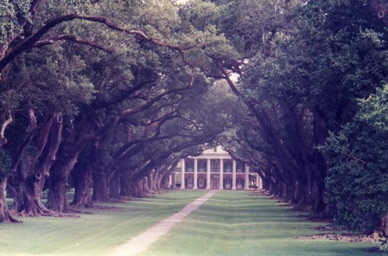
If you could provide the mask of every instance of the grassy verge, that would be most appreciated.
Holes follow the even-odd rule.
[[[178,191],[174,193],[168,193],[140,200],[136,200],[121,204],[105,204],[105,206],[114,206],[117,208],[106,210],[89,209],[88,211],[93,214],[81,214],[81,218],[49,218],[45,217],[35,218],[20,218],[24,224],[0,224],[0,255],[5,255],[9,256],[14,255],[20,256],[35,255],[60,255],[67,256],[80,255],[84,256],[93,255],[107,255],[120,245],[159,221],[177,212],[186,205],[207,192],[207,191]]]
[[[190,255],[208,255],[212,256],[223,255],[253,255],[258,256],[263,255],[274,256],[278,255],[297,256],[306,255],[323,256],[348,255],[357,256],[374,255],[368,251],[376,245],[368,243],[356,243],[322,240],[307,240],[295,239],[295,236],[316,234],[321,233],[313,228],[326,223],[319,223],[307,222],[298,216],[300,212],[291,211],[289,207],[280,207],[278,202],[269,200],[265,197],[252,195],[247,192],[240,192],[224,191],[218,193],[189,216],[173,230],[153,245],[142,256],[149,256],[177,255],[181,256]]]

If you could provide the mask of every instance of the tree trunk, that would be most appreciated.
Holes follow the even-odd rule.
[[[58,162],[52,172],[49,183],[49,191],[47,203],[47,207],[58,212],[65,212],[65,213],[70,211],[69,203],[67,197],[68,184],[67,183],[70,173],[73,169],[75,164],[76,164],[79,152],[74,152],[64,161]]]
[[[130,176],[126,173],[124,173],[121,178],[120,183],[120,187],[121,187],[120,191],[120,195],[123,197],[130,197],[134,196],[133,192],[133,188],[131,187],[131,183],[129,177]]]
[[[27,130],[30,131],[31,139],[25,143],[27,150],[22,150],[20,160],[15,166],[16,172],[9,177],[9,188],[14,196],[14,210],[22,215],[31,216],[58,216],[58,213],[52,211],[46,208],[42,202],[43,189],[47,178],[50,174],[50,169],[56,158],[57,153],[62,136],[62,114],[59,112],[53,114],[44,126],[37,128],[37,122],[34,113],[30,109],[29,116],[31,124]]]
[[[385,243],[388,243],[388,214],[387,214],[381,218],[381,220],[380,225],[378,229],[379,235],[380,237],[385,238]]]
[[[171,172],[168,173],[161,178],[160,185],[160,189],[165,189],[163,190],[169,189],[169,183]]]
[[[159,191],[163,189],[166,189],[168,186],[170,171],[172,171],[168,168],[168,164],[164,163],[162,167],[157,169],[156,176],[156,190]]]
[[[51,176],[49,183],[49,191],[47,203],[47,207],[52,210],[59,212],[67,213],[70,212],[69,204],[67,198],[67,191],[68,187],[67,182],[67,178],[66,173],[55,173],[55,174]]]
[[[19,223],[22,221],[19,221],[12,217],[8,208],[7,201],[6,202],[5,192],[7,183],[7,179],[5,178],[1,181],[0,182],[0,223],[10,223],[12,222]]]
[[[120,198],[120,182],[121,174],[120,172],[116,172],[110,180],[109,183],[109,198],[119,200]]]
[[[13,210],[18,213],[24,216],[57,216],[57,214],[49,210],[44,206],[42,202],[42,198],[44,183],[47,177],[42,175],[39,173],[34,174],[28,171],[32,167],[28,162],[32,163],[26,159],[19,165],[19,175],[15,177],[10,177],[9,184],[9,188],[12,193],[14,197],[14,201]]]
[[[141,181],[138,182],[139,186],[139,193],[140,193],[139,195],[140,197],[144,197],[146,194],[150,193],[148,177],[144,177]]]
[[[156,193],[157,191],[157,185],[158,175],[158,171],[156,170],[152,170],[152,171],[149,176],[149,187],[152,193]]]
[[[297,181],[296,179],[297,186],[294,194],[294,198],[292,202],[295,206],[296,209],[304,211],[309,209],[310,204],[310,197],[309,184],[303,179],[298,179]]]
[[[93,174],[93,197],[92,197],[94,201],[104,202],[109,201],[108,178],[107,172],[101,168],[97,168]]]
[[[319,176],[316,176],[312,182],[311,186],[312,186],[310,190],[311,190],[312,210],[315,214],[315,216],[322,218],[329,218],[334,216],[328,216],[326,211],[325,213],[325,209],[327,205],[325,201],[324,195],[325,191],[324,178]]]
[[[143,193],[147,193],[151,194],[152,193],[151,188],[151,182],[150,175],[149,175],[145,177],[144,176],[143,189]]]
[[[130,187],[132,192],[131,193],[134,197],[138,197],[139,198],[144,197],[147,192],[148,194],[148,191],[146,187],[147,185],[147,178],[145,177],[139,181],[135,183],[134,184],[133,180],[130,181],[131,183]]]
[[[71,173],[73,180],[75,191],[74,198],[72,204],[77,207],[84,207],[88,208],[93,207],[93,204],[91,191],[93,183],[93,171],[97,168],[95,167],[101,168],[100,164],[101,160],[98,155],[98,150],[100,147],[100,140],[97,136],[93,141],[91,150],[87,150],[88,154],[87,161],[84,161],[84,163],[79,163],[76,169],[74,169]]]
[[[88,208],[93,207],[92,197],[91,193],[92,183],[92,170],[91,166],[90,166],[83,168],[82,169],[75,172],[73,172],[73,178],[75,190],[75,193],[74,198],[72,204],[73,205],[77,207],[84,207]]]
[[[139,198],[144,196],[144,181],[142,181],[144,180],[140,181],[132,186],[130,187],[134,189],[132,191],[132,195],[135,197],[138,197]]]
[[[47,207],[56,211],[61,212],[69,212],[70,208],[67,196],[68,184],[67,184],[69,176],[78,160],[78,156],[85,146],[92,138],[88,134],[89,131],[86,127],[84,131],[79,134],[73,131],[67,138],[63,144],[61,149],[60,158],[56,161],[54,166],[53,166],[49,183],[49,193],[47,203]],[[77,141],[73,137],[78,137]]]

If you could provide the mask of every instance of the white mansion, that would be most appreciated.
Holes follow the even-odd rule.
[[[257,173],[251,171],[249,167],[244,163],[233,160],[229,154],[219,146],[215,148],[206,150],[199,157],[190,157],[181,160],[172,176],[171,184],[175,184],[182,189],[213,189],[246,190],[253,188],[262,188],[262,183],[260,178]]]

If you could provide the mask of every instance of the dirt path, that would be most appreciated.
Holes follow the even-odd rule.
[[[111,256],[130,256],[135,255],[146,250],[147,248],[170,230],[177,224],[182,221],[185,217],[195,210],[217,192],[216,190],[211,190],[205,195],[197,199],[193,202],[184,207],[181,211],[161,221],[152,227],[146,230],[138,236],[134,237],[124,244],[115,250]]]

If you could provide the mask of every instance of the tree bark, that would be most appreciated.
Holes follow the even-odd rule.
[[[70,173],[73,169],[75,164],[76,164],[79,152],[73,152],[64,162],[56,164],[54,169],[51,175],[49,183],[49,191],[47,203],[47,207],[58,212],[63,212],[65,213],[70,211],[69,203],[67,197],[68,185],[67,183]]]
[[[70,212],[70,210],[67,198],[67,190],[68,188],[66,182],[66,178],[65,176],[55,175],[50,181],[49,190],[49,194],[47,203],[47,207],[52,210],[59,212],[66,213]]]
[[[105,170],[101,168],[96,168],[95,172],[93,174],[93,201],[105,202],[109,201],[109,194],[108,187],[109,189],[108,182],[108,176],[106,170]]]
[[[92,172],[93,170],[90,165],[82,169],[72,173],[74,183],[75,193],[74,198],[71,204],[77,207],[84,207],[88,208],[93,207],[92,196],[91,192],[92,184]]]
[[[58,159],[52,169],[51,175],[49,183],[49,191],[47,203],[47,208],[60,212],[69,212],[70,208],[69,203],[67,198],[68,184],[67,184],[69,176],[78,160],[79,155],[89,141],[94,138],[90,134],[90,126],[86,121],[86,124],[81,128],[79,133],[75,130],[70,133],[62,145],[60,154]]]
[[[13,223],[11,222],[17,223],[19,223],[22,222],[13,218],[8,208],[8,205],[6,200],[5,193],[4,193],[6,189],[7,183],[7,179],[5,178],[1,181],[0,182],[0,223]]]
[[[62,114],[59,112],[53,114],[46,124],[42,127],[36,128],[36,119],[34,114],[31,110],[29,114],[31,126],[27,129],[31,132],[32,140],[27,143],[30,149],[22,152],[21,160],[16,167],[17,172],[9,177],[9,188],[14,196],[14,205],[13,210],[22,215],[31,216],[58,216],[58,214],[48,209],[43,205],[42,200],[43,191],[46,180],[49,176],[51,167],[55,160],[59,145],[61,141],[62,129]]]
[[[130,186],[132,185],[128,176],[130,176],[126,173],[123,173],[123,174],[120,181],[120,188],[121,186],[120,195],[123,197],[132,197],[134,196],[133,192],[133,188]]]
[[[120,185],[121,174],[118,172],[116,172],[110,180],[109,183],[109,198],[112,199],[118,200],[121,198],[120,193],[121,183]]]
[[[381,220],[380,225],[378,229],[379,235],[384,238],[385,238],[385,242],[388,243],[388,214],[387,214],[385,215],[381,218]]]

